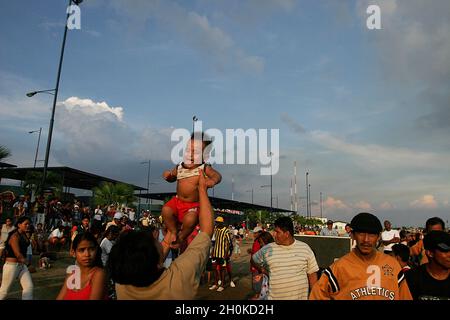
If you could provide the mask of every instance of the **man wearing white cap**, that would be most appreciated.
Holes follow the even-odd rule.
[[[113,221],[109,222],[106,226],[105,230],[106,230],[111,226],[113,225],[119,227],[117,228],[122,229],[122,225],[120,221],[122,219],[123,215],[123,213],[121,211],[117,211],[114,215],[113,217]]]

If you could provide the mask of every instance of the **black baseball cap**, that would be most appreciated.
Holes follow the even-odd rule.
[[[441,231],[430,231],[432,232],[426,234],[423,241],[425,249],[428,250],[436,250],[436,249],[441,251],[446,252],[450,251],[450,236],[447,232]]]
[[[350,225],[352,229],[353,232],[365,232],[373,234],[379,234],[382,230],[383,228],[379,219],[374,215],[369,213],[363,212],[358,214],[351,220],[351,221]]]

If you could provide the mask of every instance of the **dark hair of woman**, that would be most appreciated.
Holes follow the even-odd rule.
[[[264,231],[259,235],[258,240],[259,240],[265,245],[267,245],[269,243],[274,242],[274,240],[270,232]]]
[[[31,219],[27,216],[22,216],[20,217],[19,217],[15,224],[15,227],[18,228],[18,225],[21,224],[27,220],[31,222]]]
[[[111,250],[107,264],[112,280],[117,283],[125,285],[132,285],[136,287],[145,287],[150,285],[158,279],[164,270],[159,268],[159,251],[155,240],[151,232],[145,231],[130,231],[130,232],[120,235],[117,241]]]
[[[95,247],[97,251],[96,256],[94,262],[94,266],[103,268],[103,264],[101,258],[101,249],[96,238],[95,237],[91,232],[83,232],[85,233],[77,234],[77,235],[74,239],[71,246],[72,250],[76,251],[79,244],[84,240],[92,243]]]

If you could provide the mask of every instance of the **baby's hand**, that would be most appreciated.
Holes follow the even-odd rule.
[[[163,172],[163,177],[165,180],[169,180],[168,179],[171,175],[170,171],[168,170],[167,170]]]

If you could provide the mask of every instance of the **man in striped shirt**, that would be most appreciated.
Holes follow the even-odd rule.
[[[232,280],[230,258],[233,249],[232,244],[232,240],[231,235],[228,228],[224,224],[224,218],[219,216],[215,219],[216,225],[214,232],[214,244],[211,255],[212,257],[213,267],[215,270],[215,284],[208,289],[212,290],[216,290],[220,292],[224,290],[224,280],[225,276],[224,271],[226,270],[229,276],[230,280],[230,287],[236,287]]]
[[[276,220],[274,224],[275,228],[274,235],[275,242],[266,245],[253,255],[253,261],[267,271],[269,276],[269,289],[268,300],[307,300],[308,296],[309,290],[317,280],[317,272],[319,269],[314,254],[308,245],[300,241],[294,239],[294,229],[292,220],[288,217],[281,217]]]

